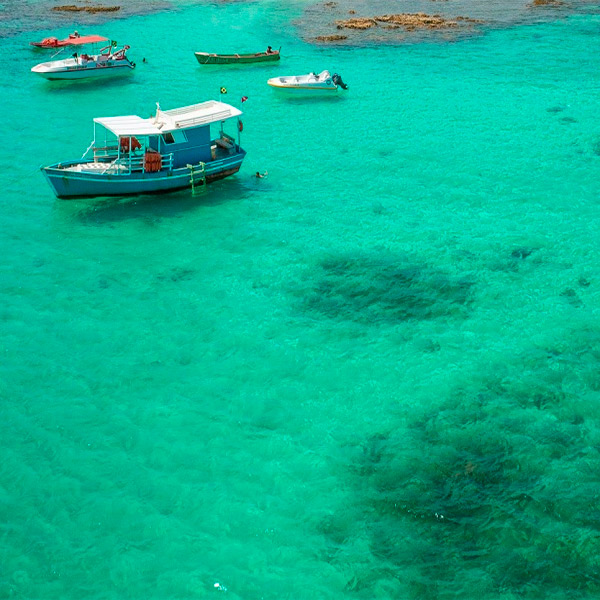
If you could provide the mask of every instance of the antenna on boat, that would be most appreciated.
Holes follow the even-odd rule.
[[[156,102],[156,113],[154,119],[155,119],[155,123],[158,122],[160,114],[160,106],[159,102]]]

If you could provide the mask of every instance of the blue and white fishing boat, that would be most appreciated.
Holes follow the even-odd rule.
[[[158,104],[155,116],[145,119],[135,115],[94,119],[94,138],[82,158],[42,167],[43,172],[58,198],[135,195],[170,191],[190,187],[194,190],[198,187],[236,173],[240,168],[246,153],[240,146],[240,133],[244,127],[240,119],[241,110],[219,101],[209,101],[185,107],[162,111]],[[225,121],[236,119],[237,141],[224,130]]]

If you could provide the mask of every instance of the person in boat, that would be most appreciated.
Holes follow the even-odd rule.
[[[274,54],[275,52],[270,45],[267,47],[266,54]]]
[[[78,38],[80,37],[80,33],[79,35],[78,31],[74,31],[73,33],[69,35],[69,38],[72,39]]]
[[[265,170],[264,174],[262,174],[258,171],[257,171],[255,176],[257,177],[255,178],[265,178],[268,174],[267,170],[266,172]]]

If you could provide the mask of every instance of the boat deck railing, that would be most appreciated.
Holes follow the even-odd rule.
[[[93,148],[94,159],[101,158],[115,158],[117,155],[119,147],[117,145],[109,146],[102,146],[104,147],[94,146],[90,145],[82,157],[85,157],[88,153]]]
[[[133,155],[120,155],[116,152],[119,148],[115,147],[94,148],[94,154],[95,162],[99,162],[107,166],[101,173],[128,174],[135,171],[144,171],[146,163],[145,157],[145,153]],[[168,169],[170,172],[173,168],[173,152],[166,154],[161,154],[161,170]]]

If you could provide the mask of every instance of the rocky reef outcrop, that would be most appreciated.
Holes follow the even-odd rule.
[[[345,29],[364,30],[379,26],[390,29],[401,28],[407,31],[453,29],[465,25],[478,24],[483,22],[477,19],[461,16],[450,19],[437,14],[431,15],[424,13],[401,13],[399,14],[384,15],[371,17],[355,17],[348,19],[335,21],[335,23],[338,29]],[[538,1],[549,1],[547,0],[535,0]]]
[[[52,8],[53,11],[62,12],[85,12],[89,13],[116,12],[122,8],[119,6],[87,5],[81,6],[81,5],[63,5],[59,6],[56,6]]]

